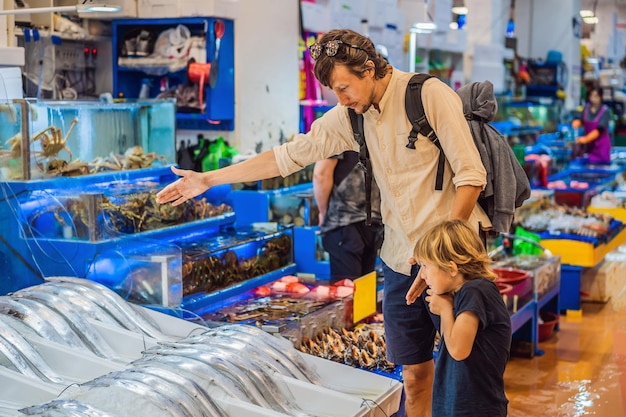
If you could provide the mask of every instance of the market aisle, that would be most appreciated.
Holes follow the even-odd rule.
[[[513,358],[508,365],[505,374],[506,393],[509,399],[509,417],[541,416],[546,417],[576,417],[592,415],[607,417],[626,417],[626,294],[622,291],[623,296],[606,304],[582,303],[583,314],[581,319],[571,319],[562,314],[560,320],[560,331],[553,334],[552,337],[538,346],[544,351],[544,356],[536,356],[532,359]]]

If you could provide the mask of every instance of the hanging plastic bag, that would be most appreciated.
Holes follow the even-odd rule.
[[[154,52],[161,56],[172,59],[182,58],[187,56],[191,42],[191,32],[185,25],[178,25],[177,27],[168,29],[160,33],[155,44]]]
[[[531,255],[542,255],[543,251],[540,247],[529,242],[525,241],[521,239],[513,239],[513,254],[516,255],[524,254]],[[538,234],[526,231],[523,227],[518,226],[515,230],[515,235],[521,237],[525,238],[540,244],[541,239]]]

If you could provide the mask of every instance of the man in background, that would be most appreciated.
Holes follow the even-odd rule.
[[[375,270],[376,259],[382,242],[383,230],[380,209],[380,193],[374,180],[372,181],[371,198],[371,225],[366,224],[367,216],[365,182],[364,174],[357,164],[358,154],[351,150],[337,156],[319,161],[315,164],[313,176],[314,195],[319,211],[319,224],[322,235],[322,243],[329,256],[331,283],[344,279],[355,279]]]

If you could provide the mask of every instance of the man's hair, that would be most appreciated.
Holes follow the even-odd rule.
[[[491,261],[477,232],[472,229],[467,222],[460,220],[449,220],[441,223],[428,230],[417,243],[415,250],[415,259],[419,262],[427,261],[433,263],[443,270],[450,271],[452,267],[449,262],[454,262],[457,266],[460,273],[468,280],[482,278],[493,280],[498,276],[490,266]]]
[[[366,64],[367,60],[371,60],[374,64],[375,74],[375,79],[381,79],[387,74],[387,61],[376,50],[374,45],[370,39],[352,30],[345,29],[343,30],[333,30],[326,33],[322,37],[318,42],[322,45],[329,41],[336,40],[341,40],[344,44],[340,44],[336,54],[331,57],[327,56],[324,48],[315,63],[314,72],[315,76],[322,85],[330,88],[330,78],[335,65],[345,65],[349,71],[360,78],[364,77],[363,73],[367,68]],[[353,48],[345,44],[354,45],[361,49]]]

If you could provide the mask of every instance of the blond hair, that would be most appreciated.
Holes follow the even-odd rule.
[[[414,254],[418,263],[426,261],[435,264],[442,270],[451,271],[452,267],[449,262],[454,262],[457,266],[459,272],[468,280],[482,278],[494,280],[497,276],[490,265],[492,261],[489,257],[482,242],[477,233],[465,220],[449,220],[441,223],[428,230],[417,243]]]

